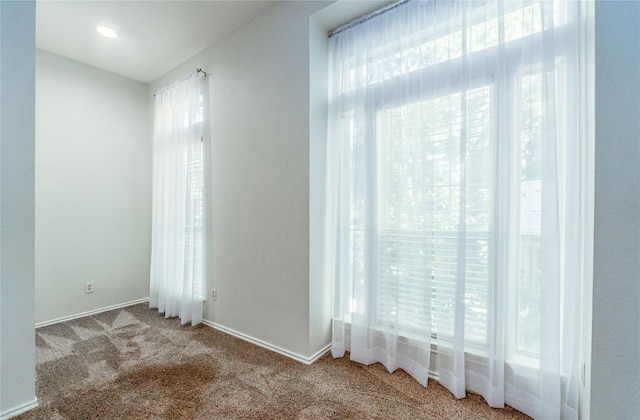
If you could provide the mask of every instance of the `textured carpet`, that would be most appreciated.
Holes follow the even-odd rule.
[[[459,401],[433,380],[426,389],[401,370],[390,375],[382,365],[365,366],[326,355],[311,366],[306,366],[285,357],[205,326],[182,327],[177,319],[166,320],[142,304],[41,328],[36,331],[37,391],[40,407],[17,418],[24,419],[85,419],[94,418],[117,419],[219,419],[223,418],[288,419],[522,419],[529,418],[512,408],[492,409],[475,393]]]

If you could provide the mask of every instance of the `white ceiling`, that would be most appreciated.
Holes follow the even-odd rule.
[[[269,0],[253,1],[237,0],[219,1],[185,1],[181,0],[165,1],[62,1],[38,0],[37,4],[36,25],[36,47],[146,83],[150,83],[239,26],[245,23],[275,3]],[[118,39],[107,39],[96,33],[96,26],[109,26],[118,32]]]

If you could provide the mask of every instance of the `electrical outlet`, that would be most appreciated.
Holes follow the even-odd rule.
[[[94,292],[94,282],[92,281],[88,282],[85,282],[84,288],[85,294],[89,294]]]
[[[217,300],[217,291],[216,289],[212,289],[212,300]]]

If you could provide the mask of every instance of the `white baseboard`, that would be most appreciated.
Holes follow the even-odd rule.
[[[310,365],[316,361],[331,349],[329,343],[310,357],[306,357],[279,347],[258,339],[204,319],[203,324],[251,343],[291,358],[303,364]],[[63,317],[47,321],[36,323],[35,328],[38,328],[63,322],[75,319],[97,314],[108,311],[122,308],[142,303],[149,302],[149,297],[106,307],[81,313]]]
[[[109,306],[98,309],[63,317],[47,321],[36,323],[35,327],[36,329],[42,327],[59,323],[75,319],[97,314],[108,311],[122,308],[142,303],[149,302],[150,298],[143,298],[137,300]]]
[[[261,340],[212,322],[207,320],[203,320],[203,324],[243,340],[264,348],[275,352],[295,360],[306,365],[311,365],[329,350],[331,344],[329,344],[310,357],[306,357],[279,347]]]
[[[329,352],[331,347],[331,344],[329,343],[309,358],[309,363],[307,364],[312,364],[320,358],[325,354]]]
[[[36,397],[31,401],[23,404],[0,413],[0,420],[10,419],[11,418],[26,412],[30,410],[38,407],[38,402]]]

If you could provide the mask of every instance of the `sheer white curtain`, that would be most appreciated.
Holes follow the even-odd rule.
[[[339,358],[349,351],[352,360],[366,364],[382,362],[390,372],[401,367],[425,386],[430,373],[459,398],[469,389],[483,395],[492,407],[508,404],[536,418],[577,418],[579,383],[582,279],[583,147],[580,127],[579,2],[546,0],[506,1],[409,1],[334,34],[330,39],[328,167],[328,239],[335,251],[332,273],[335,277],[332,354]]]
[[[195,71],[186,78],[178,81],[156,93],[155,99],[153,137],[153,190],[152,243],[150,293],[150,306],[157,309],[167,317],[180,317],[182,324],[191,323],[195,325],[202,322],[204,294],[204,183],[205,160],[204,145],[206,139],[206,84],[199,72]]]

